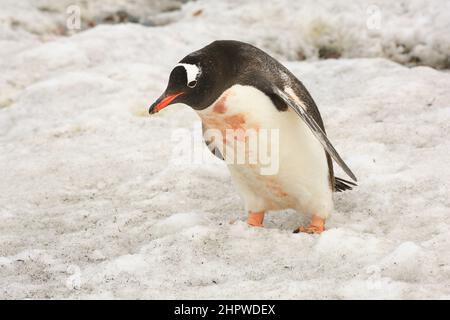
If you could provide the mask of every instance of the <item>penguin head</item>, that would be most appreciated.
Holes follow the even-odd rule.
[[[149,113],[152,114],[158,112],[171,104],[180,103],[186,104],[195,110],[200,110],[206,108],[210,102],[215,82],[210,71],[211,67],[202,63],[199,58],[194,59],[184,59],[174,67],[171,72],[166,90],[149,108]]]
[[[183,103],[195,110],[201,110],[206,108],[212,104],[224,91],[236,81],[236,75],[242,71],[238,63],[243,59],[236,57],[237,51],[235,47],[219,41],[216,41],[211,44],[186,56],[175,66],[171,72],[166,90],[149,109],[150,114],[155,113],[172,104],[177,103]]]

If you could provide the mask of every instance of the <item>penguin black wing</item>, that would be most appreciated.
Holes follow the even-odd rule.
[[[330,175],[330,182],[334,189],[341,190],[351,189],[351,185],[341,186],[337,184],[334,178],[331,156],[350,178],[356,182],[357,178],[340,156],[327,137],[319,111],[311,96],[301,82],[288,70],[277,61],[264,53],[264,57],[263,64],[267,69],[264,74],[271,76],[262,78],[258,72],[251,71],[241,76],[241,83],[245,85],[251,85],[256,87],[267,95],[272,101],[275,107],[281,111],[285,111],[290,108],[304,121],[318,140],[322,145],[326,152]],[[285,75],[287,79],[283,79],[279,76],[280,72]],[[290,92],[287,88],[291,89]]]
[[[202,125],[202,129],[203,139],[207,147],[211,153],[221,160],[225,160],[222,154],[218,148],[216,146],[213,139],[210,138],[205,135],[205,128],[203,124]]]
[[[279,88],[275,85],[272,85],[272,91],[276,94],[304,121],[311,130],[314,135],[322,145],[326,151],[336,162],[352,180],[357,181],[356,177],[340,156],[327,137],[325,133],[319,124],[315,120],[312,116],[310,116],[308,111],[311,109],[311,105],[306,105],[305,101],[303,101],[298,98],[293,96],[284,90]]]

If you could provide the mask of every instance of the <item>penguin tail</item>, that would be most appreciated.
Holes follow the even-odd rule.
[[[357,184],[347,180],[341,178],[335,177],[335,192],[340,192],[348,190],[353,190],[351,189],[355,186],[357,186]]]

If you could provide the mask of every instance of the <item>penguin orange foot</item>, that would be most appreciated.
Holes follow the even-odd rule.
[[[263,211],[259,212],[249,212],[247,221],[248,225],[256,227],[263,227],[263,223],[264,217],[265,212]]]
[[[301,226],[295,230],[294,229],[294,233],[298,233],[300,232],[312,234],[318,234],[322,233],[325,229],[324,224],[325,226],[325,219],[323,219],[317,216],[313,215],[310,225],[306,227]]]

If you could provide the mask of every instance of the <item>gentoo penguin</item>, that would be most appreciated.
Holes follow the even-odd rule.
[[[309,226],[297,228],[294,232],[321,233],[325,228],[325,222],[333,209],[332,192],[350,189],[355,183],[334,176],[332,159],[356,182],[355,176],[339,155],[326,136],[324,125],[316,104],[303,84],[286,68],[265,52],[249,44],[237,41],[224,40],[214,42],[182,59],[171,72],[168,85],[165,91],[149,109],[149,113],[153,114],[174,103],[183,103],[191,107],[199,116],[202,121],[205,143],[215,154],[225,160],[236,158],[230,150],[236,151],[234,143],[238,140],[245,149],[245,162],[226,161],[233,181],[244,201],[248,216],[248,224],[252,226],[262,226],[265,212],[290,208],[312,217]],[[258,133],[276,130],[273,141],[269,139],[270,157],[276,157],[278,162],[277,170],[269,174],[262,172],[263,163],[259,158],[251,163],[248,159],[258,153],[259,143],[249,143],[247,132],[252,131]],[[241,134],[229,135],[230,130],[240,130]],[[222,134],[222,138],[217,138],[216,132]],[[208,135],[207,131],[214,131],[214,135]]]

